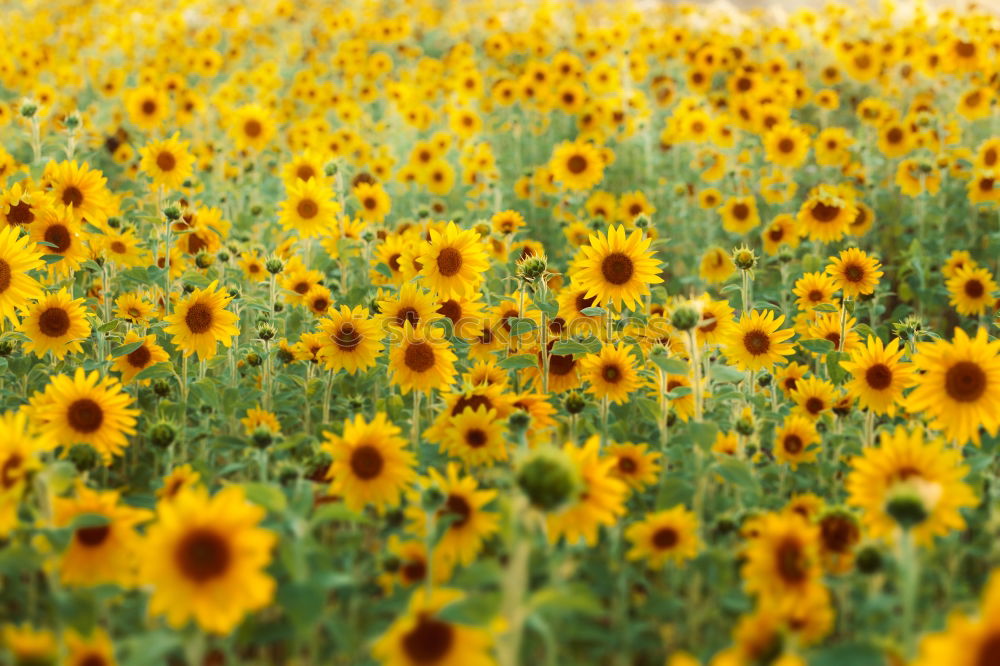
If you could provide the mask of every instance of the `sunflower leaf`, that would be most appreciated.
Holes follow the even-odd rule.
[[[834,343],[832,341],[824,339],[807,339],[799,341],[800,346],[807,350],[816,354],[828,354],[834,351],[835,347]]]
[[[681,359],[655,355],[650,358],[657,366],[667,374],[682,375],[686,375],[689,371],[689,364]]]
[[[150,379],[161,379],[174,375],[173,365],[169,362],[161,362],[143,369],[133,377],[133,381],[140,381]]]
[[[519,354],[503,359],[498,365],[503,368],[508,369],[522,369],[532,367],[537,367],[538,363],[538,358],[533,354]]]
[[[111,356],[114,358],[130,354],[140,348],[146,340],[142,339],[130,343],[121,345],[112,349]]]

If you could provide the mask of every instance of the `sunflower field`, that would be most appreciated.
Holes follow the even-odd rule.
[[[550,0],[261,0],[26,0],[0,4],[0,665],[21,666],[322,666],[1000,666],[1000,73],[1000,9],[973,2],[732,5]]]

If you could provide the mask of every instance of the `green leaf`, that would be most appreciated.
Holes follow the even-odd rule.
[[[250,501],[259,505],[267,509],[273,513],[282,513],[287,507],[287,498],[280,488],[266,483],[245,483],[243,486],[247,497]]]
[[[73,530],[85,528],[106,526],[110,523],[109,519],[106,515],[95,513],[82,513],[74,517],[69,526]]]
[[[799,341],[799,345],[809,351],[818,354],[827,354],[835,350],[835,346],[832,341],[824,339],[806,339]]]
[[[480,592],[469,595],[457,602],[447,606],[438,614],[441,618],[454,623],[482,626],[488,623],[497,616],[500,610],[501,597],[498,592]]]
[[[668,392],[665,396],[667,399],[672,400],[684,397],[693,393],[692,388],[687,386],[680,386]]]
[[[142,370],[133,377],[133,381],[138,381],[150,379],[159,379],[169,377],[174,374],[173,367],[170,362],[162,362],[150,366]]]
[[[562,614],[567,613],[571,614],[576,613],[593,616],[599,615],[604,612],[602,604],[598,602],[591,591],[582,585],[568,585],[564,586],[543,588],[532,594],[528,601],[528,607],[536,611],[551,612]]]
[[[828,354],[826,360],[827,370],[830,378],[833,383],[839,385],[846,379],[848,373],[841,365],[841,361],[846,361],[849,357],[848,353],[836,351]]]
[[[760,487],[759,482],[746,462],[742,460],[732,457],[724,457],[715,467],[715,471],[727,482],[753,492],[760,493]]]
[[[703,423],[690,423],[689,430],[695,443],[703,449],[707,450],[714,444],[718,431],[718,426],[714,423],[707,422]]]
[[[607,312],[605,309],[597,306],[591,306],[581,310],[580,313],[586,316],[596,316],[603,315]]]
[[[532,332],[538,328],[538,324],[533,320],[529,318],[510,318],[508,322],[512,336],[517,336]]]
[[[350,509],[342,503],[336,502],[331,502],[323,504],[312,513],[311,521],[314,525],[329,522],[338,522],[362,524],[371,524],[371,520],[365,516]]]
[[[48,265],[55,263],[64,259],[64,256],[60,254],[42,254],[42,260]]]
[[[655,355],[650,358],[660,369],[669,374],[680,375],[687,375],[689,371],[689,366],[687,362],[677,358],[672,358],[664,356]]]
[[[833,313],[840,312],[836,305],[829,303],[822,303],[812,307],[813,312],[828,313]]]
[[[508,369],[522,369],[532,367],[537,367],[538,363],[538,358],[533,354],[520,354],[508,357],[502,360],[498,365],[503,368]]]
[[[393,279],[393,274],[391,268],[387,264],[383,262],[379,262],[375,267],[376,272],[382,275],[388,279]]]
[[[144,339],[140,339],[140,340],[113,348],[111,352],[112,357],[116,358],[122,356],[130,354],[138,349],[143,345],[145,341]]]
[[[695,490],[692,484],[685,480],[673,477],[669,477],[662,483],[657,494],[656,501],[656,508],[659,510],[671,508],[678,505],[686,505],[692,500]]]
[[[812,653],[808,661],[809,666],[842,666],[846,664],[853,666],[883,666],[887,663],[882,650],[869,643],[848,643],[824,648]]]
[[[710,375],[715,381],[722,382],[739,382],[745,378],[745,374],[734,366],[722,365],[715,365],[710,368]]]

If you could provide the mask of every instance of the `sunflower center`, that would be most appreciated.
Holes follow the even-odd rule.
[[[456,249],[451,247],[447,247],[442,249],[438,255],[437,260],[438,269],[442,276],[449,277],[456,275],[463,265],[463,259],[461,253]]]
[[[671,527],[662,527],[654,532],[652,539],[652,543],[657,549],[666,550],[675,546],[679,542],[679,537],[676,530]]]
[[[580,155],[572,155],[567,162],[567,168],[569,172],[575,175],[585,172],[588,166],[588,162],[586,158]]]
[[[410,370],[420,373],[425,372],[432,368],[435,364],[435,356],[433,348],[430,344],[425,341],[416,341],[407,346],[404,356],[404,363]]]
[[[810,302],[818,303],[824,300],[824,296],[823,292],[817,289],[813,289],[808,293],[807,298]]]
[[[768,233],[770,240],[775,242],[780,241],[783,237],[784,233],[783,229],[779,226],[780,227],[772,227]]]
[[[570,354],[565,355],[550,355],[549,360],[549,371],[550,375],[561,376],[565,376],[569,374],[574,370],[576,363],[575,358]]]
[[[950,397],[959,402],[974,402],[980,398],[987,388],[987,375],[977,363],[970,361],[961,361],[949,367],[945,379],[945,390]]]
[[[493,407],[491,400],[487,396],[477,394],[466,397],[462,395],[457,401],[451,412],[452,416],[460,414],[467,409],[475,410],[481,407],[486,407],[487,410]]]
[[[634,265],[632,259],[622,252],[614,252],[603,259],[601,266],[601,271],[603,276],[606,281],[614,285],[622,285],[628,283],[634,274]]]
[[[461,305],[455,299],[450,299],[441,303],[437,311],[440,314],[446,317],[454,323],[457,323],[461,317],[462,313]]]
[[[62,196],[62,200],[65,205],[76,207],[83,203],[84,197],[80,189],[75,186],[71,185],[64,189]]]
[[[85,656],[79,661],[76,663],[80,666],[108,666],[108,663],[102,655],[97,653],[90,653]]]
[[[213,321],[213,315],[210,307],[202,303],[196,303],[189,308],[185,316],[185,322],[187,326],[193,334],[201,334],[207,332],[211,328]]]
[[[622,378],[622,374],[621,369],[616,365],[610,364],[604,366],[601,371],[601,376],[604,381],[613,384],[618,383]]]
[[[16,482],[20,480],[21,476],[19,471],[24,461],[20,454],[14,453],[7,458],[7,459],[0,468],[0,486],[4,489],[9,489],[13,487]]]
[[[67,420],[69,425],[77,432],[88,434],[97,431],[100,427],[104,419],[104,415],[102,407],[96,402],[89,398],[81,398],[70,404],[67,413]]]
[[[886,136],[888,142],[893,144],[898,143],[902,140],[903,136],[903,132],[899,127],[894,127],[889,130]]]
[[[452,494],[448,496],[442,511],[444,513],[456,517],[453,523],[451,523],[451,527],[456,528],[460,528],[466,524],[471,517],[472,509],[467,500],[463,496]]]
[[[875,390],[883,390],[887,388],[891,385],[893,376],[891,369],[885,364],[879,363],[873,365],[866,370],[865,375],[865,380],[869,387]]]
[[[426,573],[426,563],[423,561],[410,561],[401,567],[401,573],[403,578],[408,581],[412,582],[424,580]]]
[[[375,210],[377,206],[377,200],[373,197],[366,197],[361,201],[364,207],[369,210]]]
[[[783,439],[783,447],[786,452],[794,455],[800,453],[804,447],[802,440],[798,435],[790,434]]]
[[[978,650],[975,666],[996,666],[1000,665],[1000,634],[994,633],[983,641]]]
[[[352,470],[357,477],[363,480],[370,480],[377,477],[383,469],[384,461],[382,456],[378,449],[370,445],[363,445],[353,450],[350,460],[350,465]]]
[[[156,160],[156,165],[161,171],[168,172],[175,169],[177,161],[174,155],[166,150],[158,154]]]
[[[778,148],[781,152],[786,153],[790,153],[794,150],[795,146],[795,142],[791,139],[786,137],[780,140],[778,144]]]
[[[224,574],[229,567],[231,559],[231,549],[225,538],[213,530],[202,528],[191,530],[182,540],[177,547],[175,554],[177,565],[184,576],[198,583],[205,583]]]
[[[816,202],[811,209],[811,215],[816,222],[826,223],[835,219],[838,215],[840,211],[839,207],[821,202]]]
[[[127,247],[123,242],[119,241],[113,241],[110,245],[110,249],[114,252],[120,254],[125,254],[127,251]]]
[[[255,119],[251,119],[244,122],[243,128],[245,135],[251,138],[257,138],[263,133],[263,127],[261,122]]]
[[[360,334],[352,323],[347,322],[342,325],[334,336],[334,343],[341,349],[347,351],[353,350],[359,346],[362,339]]]
[[[17,204],[11,205],[7,214],[8,223],[12,225],[27,225],[33,222],[35,217],[30,204],[25,201],[19,201]]]
[[[303,199],[297,204],[296,211],[299,216],[304,219],[310,219],[314,217],[318,214],[319,210],[318,204],[313,199]]]
[[[487,434],[484,430],[477,428],[472,428],[467,431],[465,435],[465,440],[469,447],[476,449],[480,448],[486,445],[488,438]]]
[[[68,313],[62,307],[51,307],[42,312],[39,317],[38,324],[40,331],[46,336],[55,338],[60,337],[66,334],[70,327],[70,319]]]
[[[293,290],[294,291],[299,294],[304,294],[308,291],[310,287],[310,283],[307,281],[300,281],[294,285]]]
[[[89,548],[96,547],[100,545],[106,540],[110,533],[110,525],[95,526],[80,528],[75,531],[75,539],[82,545]]]
[[[71,236],[67,228],[61,224],[55,224],[45,229],[44,240],[56,247],[52,248],[60,254],[65,252],[69,249],[71,242]],[[0,280],[1,285],[3,280]]]
[[[156,112],[157,108],[157,104],[152,100],[147,99],[142,102],[141,106],[141,110],[144,115],[151,116]]]
[[[296,171],[296,176],[299,180],[306,181],[316,176],[316,173],[312,166],[308,165],[300,165]]]
[[[830,551],[841,554],[846,553],[857,540],[858,536],[858,529],[854,522],[846,518],[838,516],[831,516],[821,521],[820,527],[822,539],[825,547]]]
[[[596,296],[590,298],[586,297],[586,291],[580,291],[575,300],[576,308],[578,312],[590,307],[592,307],[596,299]]]
[[[149,362],[151,358],[151,352],[144,344],[127,355],[127,361],[131,366],[141,368],[146,366]]]
[[[857,264],[849,264],[843,267],[843,274],[846,279],[851,282],[860,282],[864,279],[865,271],[863,267]]]
[[[0,257],[0,294],[4,293],[9,288],[12,281],[12,273],[10,264]]]
[[[835,349],[839,349],[841,345],[841,335],[837,332],[829,332],[825,337],[825,339],[833,343]]]
[[[732,213],[733,217],[739,220],[744,220],[749,216],[750,210],[747,204],[739,203],[734,205],[732,209]]]
[[[974,299],[981,298],[985,292],[984,286],[980,280],[976,279],[969,279],[964,286],[964,290],[967,296]]]
[[[448,623],[421,614],[416,626],[402,637],[402,649],[414,664],[431,664],[436,663],[447,657],[451,650],[455,640],[454,630]]]
[[[976,52],[975,43],[960,41],[956,43],[955,52],[961,57],[966,58],[970,58],[974,56]]]
[[[748,332],[744,335],[743,342],[745,349],[751,354],[755,356],[764,354],[770,349],[770,341],[769,337],[765,332],[758,330],[753,330]]]
[[[317,296],[312,302],[312,307],[315,311],[320,312],[325,311],[329,306],[329,302],[326,298],[322,296]]]
[[[985,165],[991,167],[995,165],[998,161],[998,157],[1000,157],[997,150],[993,148],[990,148],[985,151],[983,161]]]
[[[391,268],[393,272],[400,272],[401,268],[399,260],[402,256],[398,253],[393,253],[388,259],[386,263]]]
[[[806,580],[808,572],[805,556],[798,542],[792,539],[785,539],[777,548],[775,554],[778,573],[785,582],[798,585]]]
[[[397,312],[396,319],[397,324],[402,327],[405,322],[409,322],[411,326],[415,326],[419,320],[419,314],[416,309],[408,306],[402,308]]]
[[[813,415],[819,414],[825,407],[825,404],[823,400],[817,397],[810,397],[805,403],[805,407],[806,411]]]

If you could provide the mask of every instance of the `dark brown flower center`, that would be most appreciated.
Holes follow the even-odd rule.
[[[567,162],[567,168],[569,172],[575,175],[585,172],[588,166],[588,162],[586,158],[581,155],[572,155]]]
[[[441,303],[437,311],[440,314],[446,317],[453,322],[453,324],[458,322],[462,315],[462,308],[459,302],[453,299],[449,299]]]
[[[865,268],[858,264],[853,263],[845,265],[842,271],[845,279],[850,282],[855,282],[853,283],[861,282],[865,276]]]
[[[827,223],[835,219],[839,214],[841,209],[834,205],[830,205],[823,202],[816,202],[811,209],[811,215],[815,221],[822,223]]]
[[[613,252],[603,259],[601,266],[601,271],[603,276],[606,281],[614,285],[622,285],[628,283],[634,275],[634,265],[632,259],[625,254],[620,252]]]
[[[211,309],[208,305],[201,303],[194,303],[188,310],[185,316],[185,322],[192,334],[201,334],[210,330],[213,322],[213,314]]]
[[[55,224],[48,227],[45,231],[44,236],[44,240],[54,246],[53,251],[60,254],[65,253],[69,248],[71,244],[71,236],[68,229],[63,224]],[[0,285],[2,285],[2,279],[0,279]]]
[[[65,335],[68,331],[71,324],[69,316],[65,309],[61,307],[50,307],[41,313],[39,317],[38,324],[41,333],[49,337],[57,338]]]
[[[782,443],[785,451],[790,454],[794,455],[803,451],[804,444],[801,438],[798,435],[790,434],[785,436]]]
[[[33,222],[35,218],[31,205],[25,201],[18,201],[18,203],[11,205],[7,214],[7,220],[10,225],[16,225],[25,226]]]
[[[786,137],[780,140],[778,144],[778,148],[781,152],[786,153],[792,152],[795,148],[795,142],[791,139]]]
[[[786,583],[795,584],[801,584],[806,580],[808,573],[808,565],[800,544],[792,538],[787,538],[778,545],[775,555],[778,574]]]
[[[308,198],[300,200],[296,207],[297,214],[304,219],[310,219],[316,216],[319,211],[319,205],[313,200]]]
[[[613,384],[617,383],[622,380],[623,374],[620,367],[614,364],[609,364],[602,367],[601,374],[602,379],[607,382]]]
[[[80,433],[89,434],[98,430],[102,424],[104,419],[104,415],[102,407],[96,402],[89,398],[80,398],[71,403],[67,411],[67,421],[71,428]]]
[[[463,259],[460,251],[452,247],[446,247],[441,250],[437,258],[437,263],[440,274],[445,277],[450,277],[456,275],[460,270],[463,264]]]
[[[449,495],[441,512],[448,515],[456,517],[451,524],[451,528],[457,529],[462,527],[468,522],[471,517],[472,511],[471,507],[465,498],[459,495],[453,494]]]
[[[985,288],[983,284],[980,280],[974,278],[966,281],[964,285],[964,291],[969,298],[976,299],[981,298],[985,292]]]
[[[384,465],[384,461],[382,456],[378,449],[370,445],[363,445],[356,448],[352,453],[350,459],[350,466],[355,475],[359,478],[366,481],[378,477],[382,470]]]
[[[435,366],[435,356],[433,348],[427,341],[416,341],[409,344],[405,351],[404,358],[404,362],[407,367],[414,372],[423,373]]]
[[[333,338],[336,345],[341,349],[345,351],[351,351],[358,347],[362,341],[362,337],[353,324],[349,322],[344,322],[335,334]]]
[[[130,365],[137,368],[143,368],[148,364],[151,358],[151,352],[144,343],[143,345],[139,347],[127,355],[127,360]]]
[[[13,487],[22,477],[21,471],[24,460],[21,455],[15,452],[10,455],[0,468],[0,488],[9,489]]]
[[[452,649],[455,639],[454,629],[448,624],[424,614],[420,616],[415,627],[402,637],[402,643],[403,651],[412,663],[419,665],[438,663],[448,656]]]
[[[679,540],[679,536],[674,528],[670,527],[662,527],[655,531],[652,537],[652,542],[655,547],[660,550],[666,550],[675,546]]]
[[[92,548],[100,546],[106,540],[110,533],[110,525],[106,525],[93,526],[80,528],[75,531],[75,537],[78,543],[85,547]]]
[[[212,530],[205,528],[197,528],[192,530],[180,541],[175,552],[176,563],[183,575],[198,583],[205,583],[226,573],[230,566],[232,554],[229,543],[223,536]]]
[[[575,369],[576,363],[575,358],[570,354],[565,355],[550,355],[549,360],[549,371],[550,375],[559,376],[565,376],[571,373]]]
[[[897,127],[893,127],[886,133],[886,138],[889,143],[894,144],[901,142],[903,138],[903,131]]]
[[[461,396],[456,402],[451,411],[452,416],[458,415],[467,409],[475,410],[481,407],[486,407],[487,410],[493,407],[491,400],[486,396],[478,394],[474,394],[469,396]]]
[[[869,387],[875,390],[883,390],[887,388],[891,385],[893,377],[891,369],[886,364],[878,363],[869,367],[865,373],[865,380]]]
[[[826,406],[824,401],[817,397],[809,397],[805,403],[805,408],[807,412],[813,415],[819,414]]]
[[[621,456],[618,460],[617,466],[619,471],[627,475],[634,473],[638,469],[638,465],[633,459],[626,456]]]
[[[743,343],[746,350],[752,355],[757,356],[766,353],[770,347],[770,338],[764,331],[758,330],[753,330],[746,333],[743,338]]]
[[[738,220],[745,220],[749,216],[750,212],[750,207],[742,203],[738,203],[733,206],[731,211],[734,218]]]
[[[987,387],[987,377],[981,366],[972,361],[961,361],[949,367],[945,379],[945,391],[953,399],[959,402],[975,402],[982,396]]]
[[[470,428],[465,434],[465,440],[468,446],[475,449],[485,446],[488,441],[488,435],[484,430],[477,428]]]
[[[154,114],[157,109],[157,105],[155,101],[147,99],[142,102],[141,107],[141,112],[145,115],[150,116]]]
[[[80,189],[75,186],[71,185],[63,189],[62,200],[65,205],[77,207],[84,202],[84,196]]]
[[[986,638],[981,644],[978,649],[977,657],[975,662],[975,666],[1000,666],[1000,633],[993,633]]]
[[[820,531],[824,546],[829,551],[840,554],[847,553],[860,537],[859,529],[855,522],[846,517],[833,515],[823,519],[820,524]],[[1000,666],[1000,662],[996,663]]]
[[[251,119],[244,122],[243,129],[246,136],[252,139],[259,137],[263,132],[263,126],[261,122],[255,119]]]
[[[156,158],[156,166],[162,171],[167,172],[172,171],[176,167],[177,161],[174,155],[168,151],[163,151],[158,154]]]
[[[415,582],[424,580],[426,576],[426,563],[421,560],[416,560],[405,563],[400,569],[403,579],[409,582]]]
[[[1,258],[0,259],[0,294],[4,293],[10,286],[12,281],[12,273],[11,268],[8,262]]]
[[[409,322],[414,328],[419,320],[419,314],[415,308],[407,306],[403,306],[398,310],[395,318],[397,325],[401,327],[404,326],[405,322]]]
[[[312,166],[308,165],[300,165],[296,171],[296,176],[299,180],[306,181],[316,176],[316,173]]]

